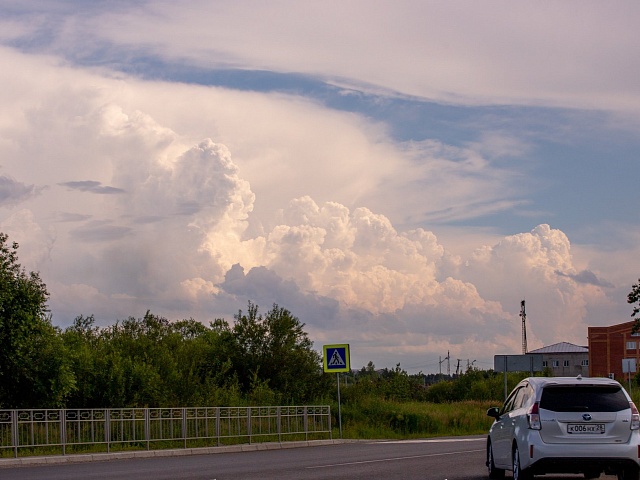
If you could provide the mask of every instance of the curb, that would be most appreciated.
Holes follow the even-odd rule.
[[[149,458],[198,455],[205,455],[227,453],[234,453],[254,451],[296,448],[333,445],[358,442],[363,440],[352,439],[298,441],[275,443],[264,443],[242,444],[226,446],[178,449],[129,451],[124,452],[46,456],[38,456],[4,459],[0,459],[0,469],[41,465],[65,464],[119,460],[137,458]]]

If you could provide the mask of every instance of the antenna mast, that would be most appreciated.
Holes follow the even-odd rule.
[[[519,315],[522,319],[522,355],[527,354],[527,348],[526,325],[526,317],[525,304],[525,300],[521,300],[521,310]]]

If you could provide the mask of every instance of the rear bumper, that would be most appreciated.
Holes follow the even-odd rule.
[[[577,445],[533,443],[532,448],[526,452],[527,460],[521,458],[523,468],[530,468],[532,473],[583,473],[587,471],[596,471],[610,473],[616,473],[623,469],[640,469],[637,443],[619,444],[607,444]],[[521,457],[525,455],[523,451]]]
[[[539,460],[532,464],[529,468],[532,474],[544,474],[549,473],[560,474],[564,473],[573,474],[578,474],[588,472],[603,472],[606,474],[615,474],[624,470],[633,469],[637,471],[640,469],[638,462],[627,458],[569,458],[557,457],[555,458],[547,458]]]

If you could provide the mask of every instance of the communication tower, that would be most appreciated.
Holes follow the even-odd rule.
[[[527,347],[526,324],[526,317],[525,304],[525,300],[521,300],[521,308],[519,316],[522,318],[522,355],[527,354]]]

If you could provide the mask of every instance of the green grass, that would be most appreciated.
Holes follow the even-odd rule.
[[[366,398],[355,404],[341,406],[342,416],[343,437],[361,439],[410,438],[480,434],[486,433],[492,424],[492,419],[486,415],[486,410],[497,402],[468,401],[442,404],[419,402],[403,402],[387,401],[374,398]],[[337,408],[331,410],[337,416]]]

